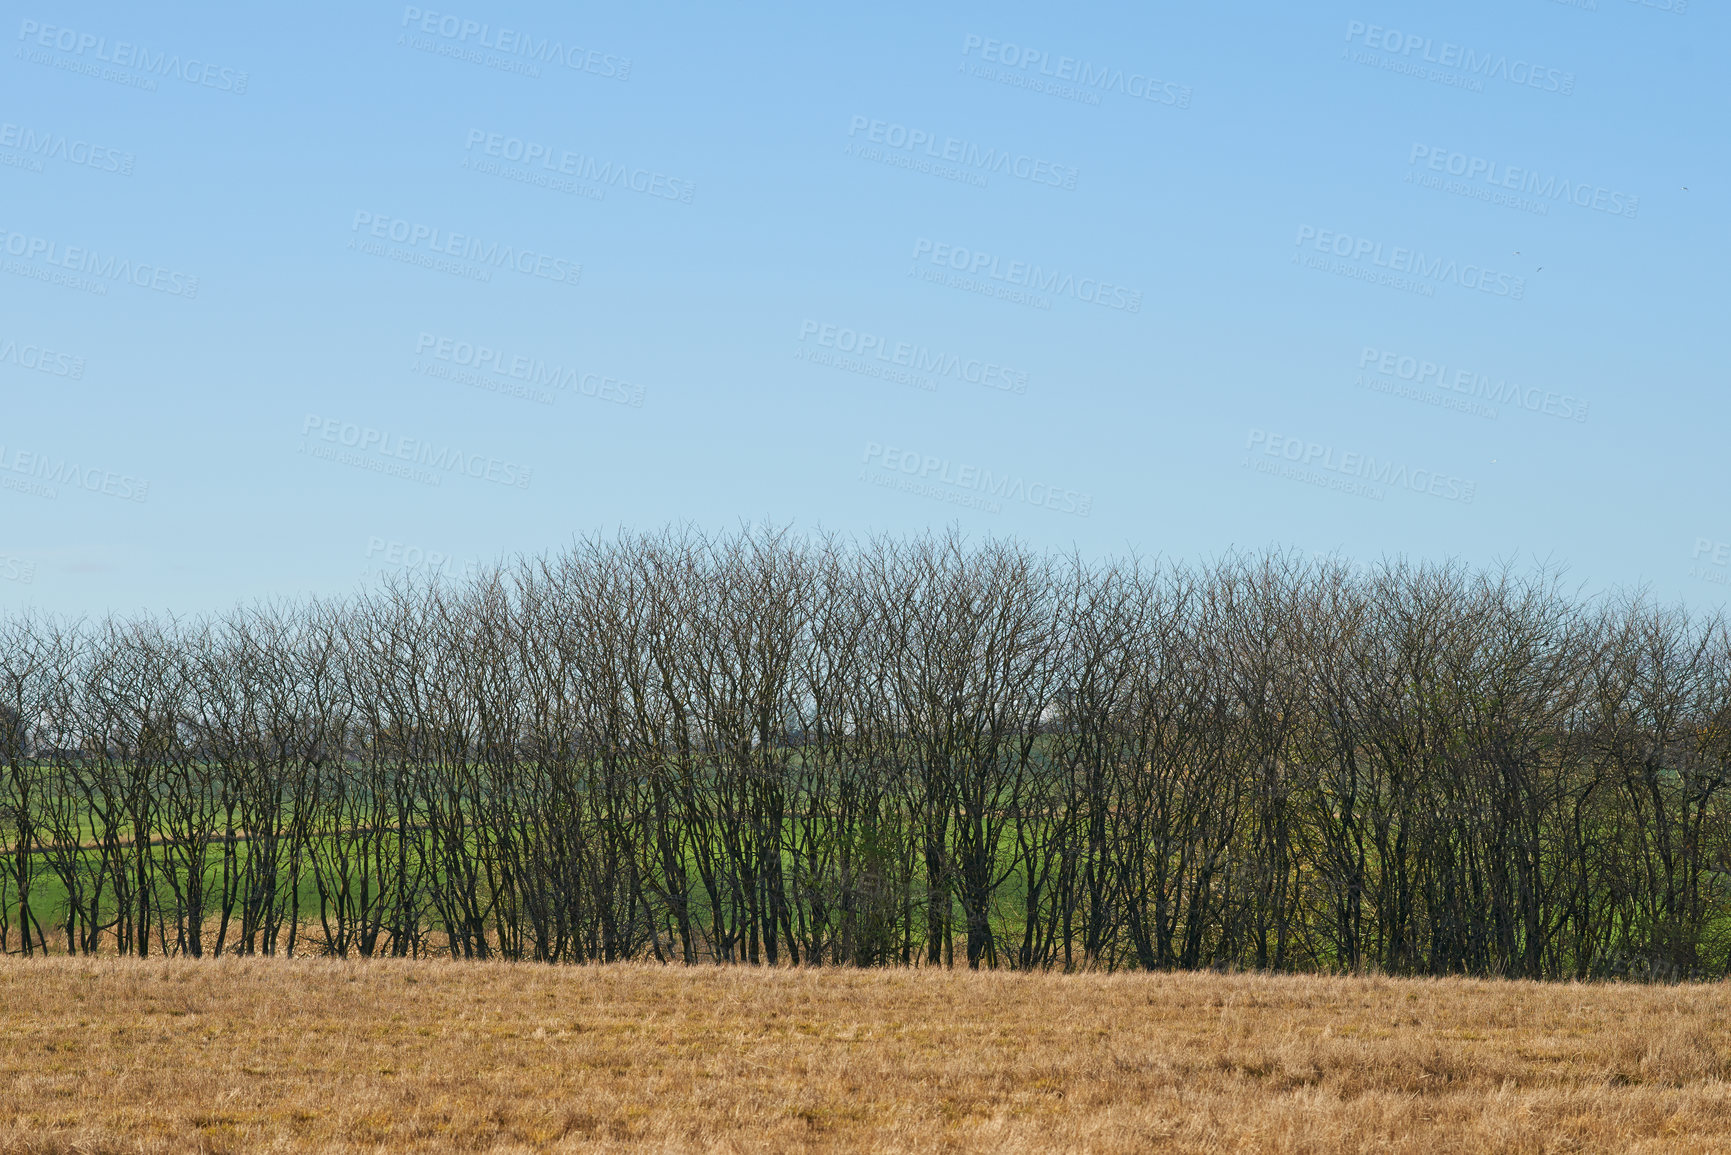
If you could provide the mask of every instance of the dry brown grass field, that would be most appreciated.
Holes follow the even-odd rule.
[[[1731,986],[1577,985],[1201,974],[1041,975],[923,971],[806,971],[629,965],[585,968],[438,962],[53,959],[0,961],[0,1152],[525,1150],[918,1151],[934,1150],[1249,1151],[1731,1151]]]

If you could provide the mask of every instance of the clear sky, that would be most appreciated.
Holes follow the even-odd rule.
[[[1731,401],[1727,397],[1727,13],[1706,0],[1492,0],[1286,4],[607,5],[314,3],[290,6],[9,4],[0,104],[0,604],[74,612],[215,609],[253,598],[346,591],[383,571],[542,552],[581,534],[686,523],[712,530],[765,521],[858,534],[951,525],[1061,549],[1207,559],[1234,547],[1560,563],[1593,588],[1646,583],[1661,597],[1717,607],[1731,588]]]

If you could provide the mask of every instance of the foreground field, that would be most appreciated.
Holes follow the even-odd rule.
[[[139,961],[0,960],[0,1151],[55,1152],[452,1149],[989,1150],[1731,1151],[1731,985],[1663,987],[1212,975],[1067,976],[927,971],[812,971],[277,960]]]

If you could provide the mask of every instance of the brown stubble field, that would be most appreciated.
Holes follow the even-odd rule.
[[[1202,974],[1037,975],[929,970],[831,971],[411,962],[56,959],[0,960],[0,1152],[528,1150],[917,1151],[933,1150],[1254,1151],[1731,1151],[1731,985],[1580,985]]]

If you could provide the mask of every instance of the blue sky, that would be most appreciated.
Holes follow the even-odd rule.
[[[1236,547],[1559,563],[1593,589],[1639,584],[1705,609],[1731,590],[1731,407],[1725,386],[1727,211],[1725,12],[1696,0],[1365,3],[1288,6],[954,4],[793,7],[307,4],[288,10],[185,5],[164,16],[117,4],[13,5],[0,37],[0,604],[74,612],[214,609],[254,598],[341,592],[388,571],[538,553],[580,534],[685,523],[714,530],[765,521],[858,534],[954,524],[1055,548],[1205,559]]]

